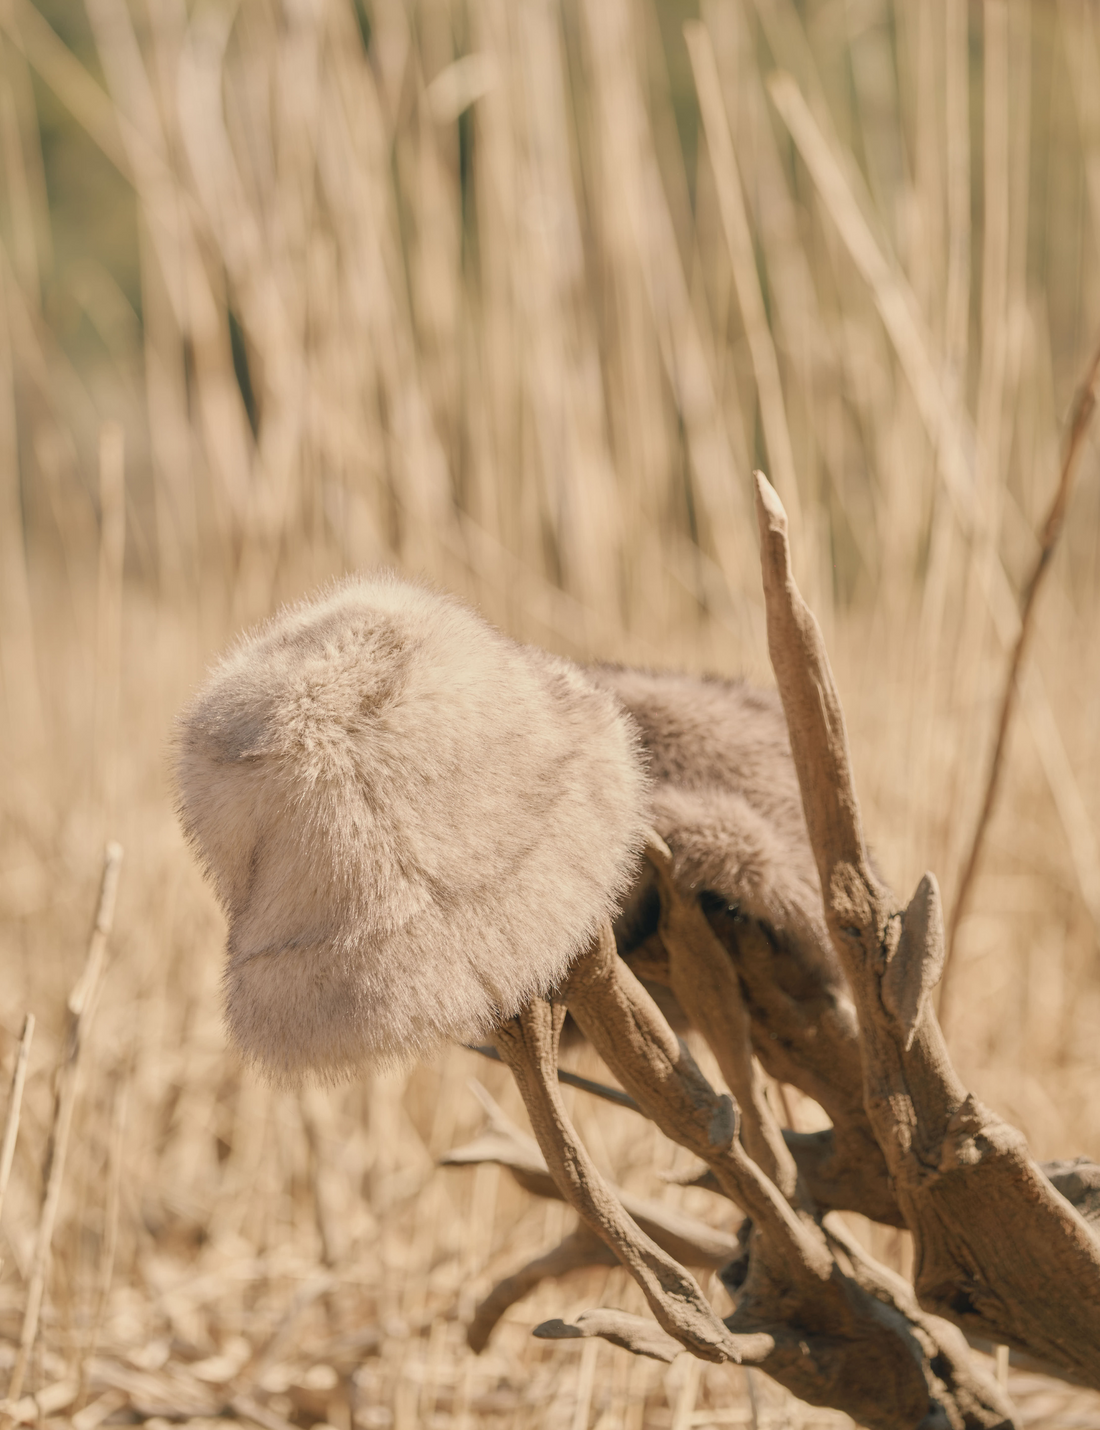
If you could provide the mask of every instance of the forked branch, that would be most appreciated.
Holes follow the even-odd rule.
[[[584,1230],[494,1290],[471,1328],[472,1344],[482,1344],[505,1307],[543,1275],[565,1271],[601,1255],[592,1244],[595,1237],[630,1270],[646,1296],[658,1324],[604,1309],[539,1329],[547,1337],[599,1335],[636,1353],[667,1359],[678,1345],[705,1359],[758,1365],[802,1400],[844,1410],[871,1430],[892,1430],[911,1425],[930,1430],[984,1430],[1011,1425],[1009,1406],[1000,1390],[972,1364],[959,1334],[893,1292],[886,1280],[840,1264],[820,1226],[795,1210],[743,1150],[732,1100],[714,1091],[619,955],[609,926],[571,969],[559,993],[627,1091],[661,1128],[707,1161],[720,1188],[754,1218],[747,1259],[739,1246],[735,1312],[723,1324],[675,1256],[687,1259],[662,1225],[645,1230],[596,1171],[561,1106],[556,1075],[557,1044],[565,1007],[539,999],[496,1031],[495,1042],[514,1072],[554,1186],[583,1218]],[[460,1159],[492,1158],[513,1167],[525,1185],[546,1194],[549,1180],[529,1144],[496,1126]]]
[[[804,1401],[842,1409],[873,1430],[896,1430],[900,1425],[990,1427],[1010,1424],[1008,1403],[996,1386],[971,1364],[958,1334],[929,1316],[913,1317],[879,1288],[869,1290],[838,1264],[819,1225],[793,1208],[745,1151],[727,1111],[728,1101],[712,1089],[644,989],[617,954],[610,929],[573,965],[561,991],[574,1017],[623,1086],[666,1134],[701,1157],[711,1169],[720,1188],[754,1219],[747,1275],[736,1294],[736,1310],[726,1323],[742,1344],[743,1354]],[[890,1386],[889,1402],[884,1403],[883,1386]]]
[[[528,1111],[535,1134],[555,1183],[589,1228],[608,1245],[636,1279],[661,1327],[700,1358],[713,1361],[741,1360],[736,1341],[716,1315],[690,1274],[637,1227],[600,1175],[572,1127],[560,1097],[556,1075],[557,1049],[565,1008],[536,998],[516,1017],[499,1026],[493,1040],[512,1071]]]
[[[501,1315],[546,1279],[561,1277],[586,1267],[619,1264],[616,1254],[583,1221],[558,1244],[523,1265],[494,1286],[476,1309],[467,1330],[467,1342],[476,1353],[484,1349]],[[718,1272],[739,1253],[737,1235],[712,1227],[666,1205],[648,1202],[612,1185],[608,1188],[641,1231],[683,1266]],[[559,1198],[563,1195],[551,1177],[537,1144],[508,1120],[486,1090],[475,1084],[475,1090],[490,1120],[485,1131],[470,1143],[443,1155],[442,1164],[456,1166],[492,1162],[507,1168],[522,1187],[538,1196]],[[644,1322],[656,1336],[665,1336],[654,1323]],[[683,1346],[667,1337],[678,1353]]]
[[[1076,1210],[1057,1193],[1028,1153],[1023,1137],[970,1096],[953,1069],[928,995],[943,965],[943,923],[936,880],[927,874],[905,911],[876,877],[866,856],[842,710],[819,628],[792,575],[785,512],[767,479],[756,473],[757,505],[770,654],[787,719],[809,832],[819,870],[829,929],[853,992],[860,1020],[865,1104],[895,1184],[900,1209],[915,1239],[916,1295],[922,1307],[951,1319],[964,1330],[1050,1361],[1091,1386],[1100,1388],[1100,1245]]]

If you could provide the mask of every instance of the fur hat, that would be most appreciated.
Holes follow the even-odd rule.
[[[809,840],[784,714],[777,695],[733,680],[602,666],[591,669],[591,678],[614,694],[636,723],[651,773],[650,809],[653,825],[672,850],[676,881],[685,893],[709,891],[764,925],[803,962],[839,985],[843,982],[824,920],[818,873]],[[645,873],[632,890],[619,924],[629,944],[632,923],[641,917],[652,879]]]
[[[367,1062],[424,1054],[444,1040],[476,1038],[558,980],[629,886],[644,839],[646,780],[633,726],[614,699],[570,664],[507,639],[458,602],[388,574],[349,578],[248,633],[223,660],[178,723],[178,813],[228,915],[227,1024],[242,1052],[278,1082],[294,1082],[309,1071],[333,1079]]]

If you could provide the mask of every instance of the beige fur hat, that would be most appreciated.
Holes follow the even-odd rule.
[[[676,880],[684,893],[708,892],[726,900],[746,916],[759,921],[806,966],[812,965],[840,987],[843,981],[825,922],[817,869],[806,826],[784,715],[777,695],[739,681],[603,666],[588,671],[593,682],[613,693],[638,728],[650,774],[650,818],[672,850]],[[645,870],[630,892],[621,922],[628,927],[638,917],[652,880]]]
[[[474,1039],[556,982],[616,906],[637,867],[646,823],[646,780],[633,726],[614,698],[568,663],[508,640],[460,603],[385,573],[348,579],[246,635],[222,661],[179,722],[177,771],[179,815],[228,915],[227,1024],[242,1052],[277,1082],[291,1083],[311,1072],[333,1079],[369,1062],[427,1053],[445,1039]]]

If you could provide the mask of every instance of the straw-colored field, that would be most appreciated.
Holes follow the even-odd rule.
[[[770,678],[748,474],[765,466],[792,514],[799,579],[822,622],[845,702],[868,831],[884,873],[906,897],[925,867],[938,871],[950,912],[978,816],[1019,604],[1057,477],[1065,416],[1100,329],[1100,17],[1092,4],[992,0],[704,0],[689,54],[681,26],[700,12],[680,0],[6,0],[0,7],[0,675],[1,1109],[27,1011],[38,1019],[0,1237],[0,1393],[16,1361],[37,1266],[49,1269],[16,1415],[53,1426],[236,1418],[272,1430],[329,1423],[339,1430],[838,1425],[759,1376],[680,1359],[669,1369],[599,1344],[532,1341],[537,1322],[599,1303],[642,1308],[624,1272],[585,1273],[518,1304],[480,1359],[465,1350],[462,1325],[489,1286],[569,1224],[563,1205],[535,1202],[496,1168],[438,1170],[434,1159],[481,1127],[473,1077],[523,1120],[505,1071],[457,1048],[433,1064],[299,1096],[269,1093],[226,1050],[218,1005],[223,922],[175,827],[169,777],[172,718],[233,632],[340,572],[386,562],[463,596],[508,632],[570,655]],[[1040,599],[1001,789],[951,967],[943,1017],[961,1076],[1048,1157],[1100,1153],[1100,446],[1085,444],[1065,530]],[[660,1179],[691,1159],[631,1113],[565,1093],[595,1160],[629,1189],[728,1225],[729,1203]],[[51,1142],[69,995],[83,968],[107,839],[126,850],[100,990],[86,1011],[70,1130]],[[1100,1397],[1013,1370],[1023,1424],[1100,1428]],[[65,1159],[49,1248],[39,1238],[50,1149]],[[903,1234],[862,1225],[879,1258],[906,1266]],[[819,1109],[793,1094],[791,1112],[805,1130]],[[607,1078],[583,1049],[573,1065]]]

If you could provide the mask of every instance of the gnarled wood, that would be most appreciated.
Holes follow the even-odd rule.
[[[738,1253],[739,1241],[735,1233],[716,1228],[665,1204],[645,1200],[611,1183],[608,1187],[638,1226],[670,1255],[683,1264],[717,1271]],[[487,1130],[468,1144],[444,1154],[440,1165],[473,1165],[490,1161],[506,1168],[524,1189],[542,1197],[563,1199],[561,1191],[550,1175],[537,1143],[509,1120],[484,1088],[478,1088],[478,1096],[488,1116]]]
[[[721,1322],[690,1275],[636,1226],[600,1175],[574,1131],[562,1104],[556,1078],[557,1046],[565,1008],[536,998],[519,1015],[497,1027],[493,1040],[514,1074],[551,1175],[562,1193],[592,1231],[605,1242],[636,1279],[661,1327],[700,1358],[715,1361],[741,1359],[735,1338]]]
[[[566,1339],[599,1337],[633,1353],[671,1363],[682,1348],[652,1323],[643,1318],[609,1308],[598,1308],[582,1312],[571,1322],[556,1320],[544,1322],[535,1328],[533,1334],[542,1339]],[[761,1332],[740,1337],[743,1365],[759,1365],[776,1351],[776,1336]],[[792,1334],[788,1331],[784,1337],[789,1340]]]
[[[614,1266],[619,1264],[618,1257],[595,1232],[582,1222],[560,1242],[494,1285],[489,1293],[477,1306],[466,1333],[467,1344],[476,1354],[484,1350],[500,1318],[515,1304],[533,1291],[545,1279],[562,1277],[574,1271],[595,1266]],[[654,1333],[675,1348],[675,1353],[682,1351],[683,1346],[660,1329],[655,1322],[644,1322]]]
[[[657,875],[661,907],[659,932],[668,955],[670,987],[691,1023],[704,1036],[741,1111],[741,1139],[749,1155],[789,1201],[795,1197],[798,1170],[769,1109],[763,1075],[752,1054],[750,1023],[734,967],[707,921],[697,901],[682,898],[673,878],[671,852],[658,835],[650,832],[646,853]]]
[[[901,1425],[987,1427],[1011,1425],[1010,1406],[997,1386],[937,1337],[933,1317],[915,1323],[902,1308],[863,1286],[838,1264],[819,1225],[796,1212],[746,1154],[726,1110],[728,1101],[716,1094],[616,951],[610,928],[573,966],[561,989],[572,1013],[620,1082],[665,1133],[700,1156],[710,1167],[720,1187],[752,1217],[754,1224],[747,1277],[737,1294],[737,1308],[725,1324],[740,1337],[766,1335],[772,1343],[758,1362],[766,1372],[808,1403],[842,1409],[873,1430],[894,1430]]]
[[[1030,1157],[1023,1137],[970,1095],[954,1071],[928,995],[942,957],[942,918],[934,876],[927,875],[905,911],[871,868],[865,848],[842,711],[819,628],[797,589],[791,569],[785,512],[769,482],[757,473],[757,506],[770,655],[787,718],[810,836],[817,860],[829,929],[855,998],[860,1022],[865,1105],[894,1182],[899,1206],[915,1239],[917,1299],[922,1307],[951,1320],[965,1330],[1057,1364],[1089,1386],[1100,1389],[1100,1245],[1079,1213],[1053,1187]]]
[[[678,1342],[664,1333],[653,1322],[617,1310],[601,1308],[582,1312],[570,1323],[557,1319],[544,1322],[535,1328],[533,1334],[540,1339],[569,1339],[598,1337],[632,1353],[670,1363],[684,1349]]]
[[[1100,1165],[1084,1157],[1078,1157],[1074,1159],[1051,1161],[1040,1164],[1040,1169],[1056,1189],[1069,1201],[1092,1228],[1095,1234],[1100,1234]]]
[[[776,952],[758,925],[727,910],[707,910],[696,904],[730,965],[739,1001],[747,1014],[753,1053],[771,1076],[795,1086],[819,1102],[832,1119],[832,1127],[808,1134],[783,1129],[781,1134],[813,1204],[822,1211],[851,1210],[888,1225],[904,1226],[885,1164],[863,1106],[861,1069],[856,1022],[839,1015],[829,989],[817,986],[805,969],[800,971],[800,997],[783,987],[776,975]],[[628,967],[651,990],[672,992],[671,962],[659,929],[624,955]],[[722,1191],[709,1168],[695,1184]],[[678,1002],[672,1008],[690,1022]]]
[[[584,1222],[564,1239],[496,1284],[477,1308],[467,1330],[467,1342],[476,1353],[483,1350],[501,1316],[547,1278],[557,1278],[586,1267],[618,1264],[618,1257]],[[673,1208],[640,1199],[612,1184],[609,1188],[641,1231],[683,1266],[718,1271],[736,1256],[740,1247],[737,1235],[712,1227]],[[490,1162],[506,1167],[520,1185],[537,1196],[562,1199],[562,1193],[550,1175],[537,1143],[514,1126],[483,1088],[476,1089],[490,1122],[485,1132],[465,1146],[450,1151],[441,1158],[441,1165],[473,1165]]]

